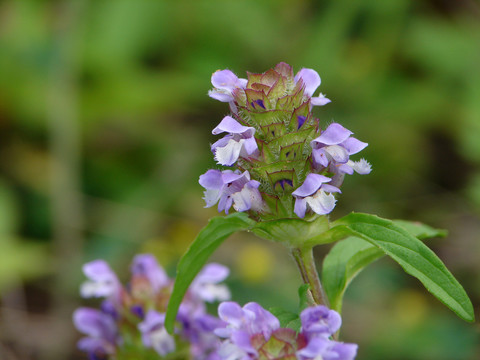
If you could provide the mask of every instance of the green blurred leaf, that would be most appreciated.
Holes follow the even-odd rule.
[[[401,265],[406,272],[420,280],[426,288],[430,292],[465,321],[474,321],[473,307],[468,296],[463,288],[448,270],[439,258],[425,245],[421,241],[393,222],[373,215],[357,213],[352,213],[332,223],[333,227],[329,230],[330,236],[341,239],[351,236],[358,237],[376,246]],[[377,256],[372,253],[359,260],[359,264],[365,264],[370,256]]]
[[[177,312],[184,295],[192,281],[204,265],[210,256],[226,238],[235,232],[250,229],[255,223],[253,220],[249,219],[247,214],[243,213],[235,213],[225,217],[218,217],[212,218],[209,222],[200,232],[181,259],[177,267],[177,276],[171,297],[168,305],[165,322],[165,326],[168,332],[172,333]]]

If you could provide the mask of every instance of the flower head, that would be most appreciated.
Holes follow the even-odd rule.
[[[314,96],[322,80],[314,69],[303,68],[294,75],[292,67],[285,63],[280,63],[264,73],[247,73],[247,79],[240,79],[229,70],[217,71],[211,77],[215,89],[208,94],[214,98],[229,103],[232,110],[231,116],[226,116],[214,130],[213,134],[227,133],[224,137],[213,144],[211,149],[218,164],[234,168],[230,170],[210,170],[200,177],[200,183],[205,189],[206,208],[218,203],[218,211],[228,212],[232,206],[238,211],[246,211],[256,219],[268,220],[298,216],[303,218],[309,211],[321,215],[329,214],[333,209],[336,201],[332,193],[338,192],[346,174],[368,174],[372,169],[366,160],[353,161],[349,158],[368,145],[351,136],[352,132],[337,123],[332,124],[323,131],[320,126],[320,120],[313,115],[312,107],[325,105],[331,101],[321,94]]]

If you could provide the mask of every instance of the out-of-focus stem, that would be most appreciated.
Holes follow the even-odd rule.
[[[78,117],[78,97],[76,80],[78,76],[78,64],[79,26],[86,1],[72,0],[58,4],[54,25],[54,44],[52,52],[49,76],[47,110],[50,152],[51,156],[50,187],[50,194],[54,253],[56,261],[56,276],[52,284],[53,304],[51,317],[59,322],[59,330],[63,321],[70,318],[74,300],[68,298],[68,289],[72,288],[72,278],[77,278],[71,274],[79,271],[81,263],[81,248],[83,244],[83,207],[80,189],[81,149],[81,138]],[[66,349],[59,346],[48,353],[44,354],[45,358],[64,357]],[[61,343],[69,343],[68,334],[63,333]]]

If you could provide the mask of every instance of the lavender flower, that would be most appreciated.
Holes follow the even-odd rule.
[[[331,336],[341,328],[341,317],[336,311],[328,309],[326,306],[316,306],[314,307],[309,307],[302,311],[300,317],[302,325],[302,331],[306,336],[309,339],[315,336],[320,336],[328,339]]]
[[[349,160],[350,155],[355,154],[364,149],[368,144],[360,141],[351,136],[353,133],[338,123],[333,123],[315,139],[311,142],[313,159],[317,167],[327,169],[331,172],[341,175],[346,174],[353,174],[354,170],[360,174],[368,174],[371,170],[371,166],[363,159],[357,163]],[[342,183],[334,185],[340,185]]]
[[[144,321],[137,325],[141,333],[143,344],[148,348],[153,348],[159,355],[164,356],[174,351],[175,349],[175,341],[173,337],[168,334],[164,326],[165,315],[164,313],[160,313],[154,310],[149,310],[146,315]]]
[[[122,287],[116,275],[105,261],[101,260],[96,260],[83,265],[83,273],[90,279],[81,285],[80,294],[85,298],[94,297],[104,297],[113,299],[113,301],[118,302],[121,295]]]
[[[343,343],[330,340],[320,337],[315,337],[310,341],[306,347],[297,352],[297,359],[302,360],[353,360],[356,356],[358,346],[355,344]]]
[[[238,78],[232,71],[228,70],[219,70],[212,74],[211,82],[215,89],[209,91],[208,94],[211,97],[222,102],[230,102],[234,100],[233,93],[237,88],[244,88],[247,84],[247,80]]]
[[[324,96],[321,92],[318,97],[312,97],[314,93],[318,87],[321,83],[321,79],[317,72],[312,69],[302,68],[296,75],[294,79],[296,83],[301,79],[303,82],[305,87],[304,89],[304,93],[310,100],[311,105],[316,106],[322,106],[327,104],[332,101]]]
[[[153,255],[149,254],[139,254],[134,257],[133,262],[131,267],[132,279],[139,278],[145,278],[150,285],[154,293],[159,292],[163,288],[169,286],[170,281],[166,273],[162,267],[158,263],[156,259]]]
[[[109,315],[96,309],[83,307],[76,310],[73,315],[73,321],[76,328],[81,332],[89,336],[81,339],[80,339],[77,345],[79,349],[87,353],[94,359],[114,354],[116,351],[116,347],[120,340],[117,327],[114,319]]]
[[[211,148],[215,155],[215,159],[220,165],[231,166],[236,162],[240,156],[247,157],[259,151],[254,136],[256,128],[244,126],[230,116],[226,116],[212,132],[215,135],[225,132],[230,134],[214,143]]]
[[[197,298],[207,302],[222,301],[230,299],[230,292],[226,285],[219,283],[225,280],[229,274],[229,269],[222,265],[214,263],[206,265],[195,278],[190,286],[190,292]]]
[[[205,174],[201,175],[199,182],[206,189],[204,198],[206,202],[206,207],[210,207],[214,205],[218,202],[218,211],[224,211],[228,214],[229,210],[233,205],[236,211],[240,211],[253,210],[258,211],[262,208],[263,204],[260,192],[258,190],[260,183],[254,180],[250,180],[250,175],[246,170],[243,174],[238,171],[224,170],[226,171],[212,170],[208,170]]]
[[[330,213],[335,206],[336,202],[335,198],[331,193],[341,191],[337,188],[328,184],[332,179],[322,175],[310,173],[307,177],[303,184],[291,194],[295,197],[295,212],[300,218],[304,217],[307,209],[307,205],[311,209],[316,213],[320,215],[324,215]]]
[[[258,304],[253,302],[247,304],[242,308],[237,303],[231,302],[225,302],[220,304],[218,310],[219,316],[228,326],[216,329],[214,333],[221,337],[228,337],[229,341],[225,342],[219,350],[221,355],[228,359],[237,358],[254,357],[258,355],[258,351],[252,346],[251,338],[257,334],[262,336],[266,340],[270,339],[271,333],[281,327],[277,318]]]

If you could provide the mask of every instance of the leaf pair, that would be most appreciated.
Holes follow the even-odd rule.
[[[228,216],[213,218],[199,234],[178,264],[176,281],[168,306],[165,322],[166,329],[171,333],[174,326],[176,314],[184,295],[193,279],[205,264],[210,256],[227,237],[237,231],[252,230],[259,235],[269,239],[283,241],[287,238],[290,246],[300,245],[298,239],[308,242],[307,247],[338,241],[324,261],[323,272],[323,283],[333,309],[340,311],[344,291],[356,274],[373,261],[386,254],[400,264],[406,272],[419,279],[430,292],[465,321],[474,321],[473,307],[465,291],[441,261],[419,238],[442,235],[441,233],[427,226],[403,221],[391,221],[367,214],[352,213],[332,223],[329,230],[325,231],[324,224],[318,226],[322,228],[321,235],[312,230],[313,223],[300,224],[298,219],[283,219],[276,221],[257,223],[244,213],[236,213]],[[291,240],[294,236],[297,240]]]

